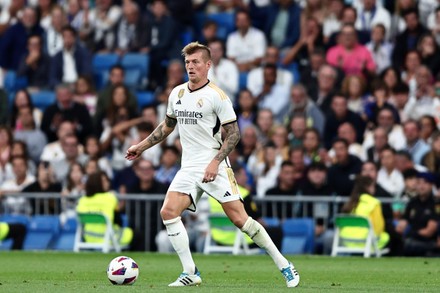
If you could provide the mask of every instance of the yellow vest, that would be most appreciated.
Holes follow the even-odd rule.
[[[378,244],[381,249],[388,243],[389,239],[389,235],[384,230],[385,226],[385,222],[383,216],[381,208],[381,202],[376,198],[368,194],[362,194],[357,205],[352,212],[352,214],[369,218],[374,230],[375,234],[378,238]],[[342,237],[358,239],[366,239],[368,232],[368,228],[356,228],[348,227],[342,229],[341,232]]]
[[[232,231],[224,230],[216,228],[210,228],[211,234],[214,241],[220,244],[225,245],[233,245],[235,241],[236,231]],[[211,214],[225,214],[221,205],[218,201],[211,197],[209,197],[210,211]],[[238,186],[239,192],[243,199],[251,193],[246,189],[244,187]],[[245,236],[246,241],[249,245],[254,242],[246,235]]]
[[[78,204],[76,210],[79,213],[98,212],[103,214],[107,216],[109,220],[113,223],[114,221],[114,213],[117,209],[118,201],[117,197],[113,193],[109,192],[99,193],[89,197],[88,196],[84,196],[79,199]],[[97,243],[103,242],[103,237],[99,235],[104,235],[106,228],[105,224],[86,224],[84,227],[84,237],[86,242],[90,242]],[[121,244],[127,244],[131,242],[133,236],[133,232],[128,228],[124,228],[122,232],[122,236],[120,239]],[[114,225],[114,230],[116,231],[120,230],[120,226]]]
[[[0,240],[1,240],[5,239],[9,232],[9,226],[8,224],[4,222],[0,222]]]

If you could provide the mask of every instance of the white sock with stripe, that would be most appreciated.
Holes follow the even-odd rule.
[[[289,264],[288,260],[283,256],[275,245],[265,229],[262,225],[250,217],[249,217],[241,229],[245,233],[261,248],[265,249],[268,254],[270,255],[277,266],[280,270],[288,266]]]
[[[166,220],[162,221],[166,227],[168,234],[169,239],[173,246],[179,257],[183,267],[183,271],[191,275],[195,273],[195,264],[192,257],[189,245],[189,240],[187,232],[181,220],[180,216],[174,219]]]

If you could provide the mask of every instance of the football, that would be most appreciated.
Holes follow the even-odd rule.
[[[112,260],[108,266],[107,271],[107,275],[110,282],[115,285],[130,285],[134,283],[137,279],[139,274],[139,269],[137,264],[134,260],[129,257],[125,256],[118,256]]]

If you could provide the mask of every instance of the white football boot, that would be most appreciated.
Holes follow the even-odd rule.
[[[184,272],[179,276],[175,282],[169,284],[168,286],[171,287],[193,286],[197,286],[201,284],[202,280],[200,276],[200,272],[199,272],[196,267],[194,275],[189,274]]]
[[[297,271],[294,267],[292,263],[289,262],[289,266],[287,267],[282,269],[281,272],[285,278],[287,287],[297,287],[300,281],[300,277],[298,272]]]

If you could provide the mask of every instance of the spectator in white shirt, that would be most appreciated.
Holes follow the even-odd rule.
[[[48,28],[44,36],[45,44],[45,48],[49,56],[52,57],[57,53],[63,48],[63,40],[62,31],[63,27],[67,24],[67,19],[64,10],[59,6],[55,6],[51,12],[51,24]]]
[[[358,9],[358,16],[355,25],[356,29],[364,31],[371,32],[372,28],[377,24],[382,23],[386,29],[387,32],[389,32],[391,27],[391,17],[389,12],[383,7],[376,4],[376,0],[363,0],[363,4],[361,8]],[[389,38],[389,36],[386,37]]]
[[[393,44],[390,42],[385,40],[386,33],[386,29],[384,25],[379,23],[372,28],[371,35],[371,41],[365,45],[370,52],[376,64],[376,73],[379,74],[385,69],[391,65],[391,61],[393,49]]]
[[[381,185],[384,189],[395,197],[399,198],[405,187],[403,175],[401,173],[396,167],[395,150],[391,148],[386,148],[381,151],[380,156],[381,169],[378,172],[377,183]]]
[[[116,24],[120,18],[122,14],[122,10],[120,6],[113,5],[114,0],[96,0],[96,7],[89,12],[88,19],[92,20],[90,32],[93,34],[93,40],[94,46],[96,51],[104,51],[110,48],[113,42],[113,36],[112,32]]]
[[[223,42],[219,39],[214,39],[209,42],[208,45],[211,51],[212,65],[208,73],[208,79],[223,89],[223,90],[233,103],[235,102],[235,98],[238,92],[239,86],[239,71],[237,65],[232,61],[228,59],[224,58],[224,46]]]
[[[266,48],[266,40],[263,32],[251,26],[251,21],[249,15],[243,11],[239,11],[236,15],[236,24],[237,30],[231,33],[227,38],[227,57],[233,61],[238,65],[240,71],[244,72],[248,71],[254,67],[259,65],[264,55]]]

